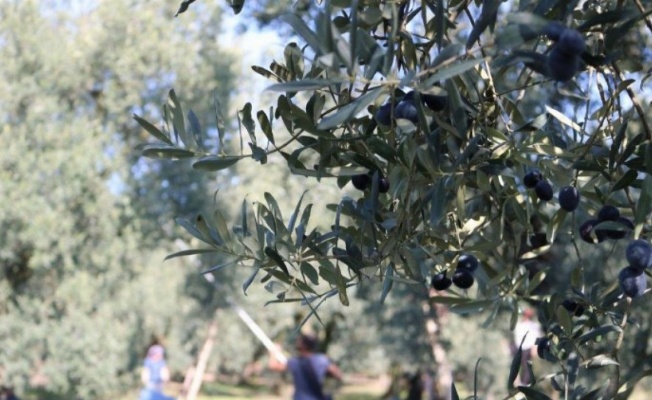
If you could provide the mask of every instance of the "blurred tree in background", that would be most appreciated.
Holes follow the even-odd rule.
[[[167,167],[157,162],[136,162],[140,154],[133,149],[145,136],[131,116],[134,111],[158,118],[158,106],[172,85],[192,95],[186,96],[202,122],[213,105],[206,98],[214,95],[226,105],[233,86],[232,56],[221,50],[216,39],[220,16],[218,8],[207,6],[191,27],[170,24],[174,10],[163,10],[159,3],[121,1],[71,2],[7,1],[0,12],[0,75],[4,90],[0,96],[1,165],[0,212],[0,374],[2,382],[20,388],[30,383],[43,383],[47,391],[68,397],[107,398],[134,385],[138,366],[152,334],[164,337],[174,366],[185,367],[192,359],[196,325],[204,326],[203,305],[187,294],[206,284],[186,262],[161,263],[166,254],[176,250],[173,217],[200,211],[214,189],[207,183],[215,179],[179,170],[162,183]]]

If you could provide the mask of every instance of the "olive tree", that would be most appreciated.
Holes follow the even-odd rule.
[[[542,385],[549,384],[565,398],[625,398],[652,366],[631,354],[646,355],[647,346],[625,353],[623,343],[647,322],[632,318],[647,299],[646,283],[652,264],[649,215],[652,210],[652,135],[646,83],[651,74],[651,12],[639,1],[538,1],[500,2],[496,0],[368,1],[332,0],[317,4],[306,4],[278,17],[294,33],[280,58],[267,67],[253,66],[252,71],[271,80],[268,90],[278,94],[271,109],[255,111],[250,102],[240,108],[237,129],[222,125],[213,136],[201,128],[173,91],[164,109],[162,125],[136,118],[155,140],[142,145],[145,157],[190,158],[195,169],[214,173],[250,158],[263,166],[271,160],[282,160],[292,174],[343,188],[341,201],[327,206],[334,220],[328,230],[311,227],[311,214],[325,211],[299,201],[293,209],[283,210],[268,192],[263,201],[251,204],[243,200],[240,218],[229,222],[220,210],[179,222],[201,245],[169,257],[216,252],[228,257],[228,262],[205,272],[223,268],[247,268],[251,273],[243,285],[244,292],[253,284],[267,285],[276,296],[269,302],[301,302],[315,314],[327,298],[349,305],[351,288],[378,284],[380,304],[396,284],[425,289],[433,286],[427,301],[461,314],[483,313],[486,327],[507,313],[512,330],[525,302],[537,305],[547,333],[537,341],[539,355],[556,367],[530,385],[514,385],[523,352],[519,349],[508,372],[507,395],[547,400]],[[246,6],[243,0],[228,2],[237,14]],[[191,5],[192,0],[181,3],[180,14]]]

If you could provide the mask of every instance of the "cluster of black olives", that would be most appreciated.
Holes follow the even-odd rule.
[[[404,95],[402,99],[397,103],[390,102],[383,105],[378,108],[375,114],[376,121],[381,125],[390,126],[395,119],[406,119],[415,124],[419,123],[415,94],[413,90]],[[419,97],[424,105],[433,111],[438,112],[446,108],[447,104],[447,96],[429,94],[425,93],[419,93]]]
[[[456,269],[452,277],[452,279],[448,277],[446,271],[442,271],[434,275],[431,280],[431,284],[434,289],[440,291],[448,289],[452,284],[461,289],[467,289],[471,287],[475,280],[473,273],[479,267],[479,261],[474,255],[464,254],[459,257]]]
[[[630,242],[626,249],[626,258],[629,265],[621,270],[618,277],[621,290],[627,297],[634,298],[641,296],[645,291],[647,287],[647,281],[645,273],[645,269],[652,269],[652,246],[646,240],[638,239]]]
[[[573,78],[575,74],[579,71],[581,64],[581,56],[585,49],[585,41],[581,33],[574,29],[569,28],[558,22],[551,22],[544,27],[544,32],[551,40],[555,42],[547,56],[547,64],[548,76],[557,81],[567,81]]]
[[[550,201],[553,197],[553,186],[548,180],[544,179],[543,175],[539,170],[535,169],[526,174],[523,179],[524,185],[529,189],[534,189],[535,192],[538,198],[543,201]],[[578,191],[575,187],[567,186],[561,189],[558,196],[560,207],[568,212],[573,212],[579,206],[580,200],[580,196]]]
[[[647,288],[646,270],[652,270],[652,246],[647,240],[640,239],[630,241],[626,249],[626,258],[629,265],[621,270],[618,277],[620,288],[624,295],[631,298],[636,298],[642,296]],[[544,337],[537,339],[537,353],[539,357],[543,359],[552,360],[551,347],[550,338]],[[565,299],[561,304],[570,314],[578,317],[584,314],[585,310],[584,306],[573,299]]]
[[[628,232],[627,230],[623,230],[604,228],[596,228],[599,224],[607,221],[616,223],[621,226],[633,231],[634,225],[630,219],[621,216],[619,210],[615,207],[611,205],[605,205],[600,209],[596,218],[589,219],[579,226],[579,234],[582,240],[588,243],[599,243],[609,239],[619,240],[625,238]]]
[[[417,125],[419,123],[416,102],[415,91],[408,91],[397,103],[393,102],[385,103],[376,110],[374,118],[380,125],[390,126],[392,122],[398,119],[406,119]],[[424,93],[419,93],[419,97],[422,103],[431,110],[436,112],[444,110],[447,105],[447,96]],[[367,172],[369,173],[356,175],[351,178],[352,185],[357,189],[363,191],[371,187],[373,176],[373,171]],[[384,193],[388,192],[390,187],[390,183],[389,179],[381,175],[379,183],[379,192]]]

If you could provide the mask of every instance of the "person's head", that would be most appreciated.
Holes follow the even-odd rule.
[[[147,358],[153,360],[160,360],[164,358],[164,348],[160,345],[156,344],[149,347],[147,354]]]
[[[318,343],[317,339],[315,336],[308,334],[301,334],[297,337],[296,344],[296,348],[299,353],[312,353],[317,351]]]
[[[526,320],[532,320],[535,315],[535,310],[532,308],[528,308],[530,307],[523,309],[523,318]]]

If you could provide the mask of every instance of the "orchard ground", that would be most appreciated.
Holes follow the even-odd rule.
[[[278,400],[291,398],[292,386],[290,382],[284,382],[278,395],[272,394],[271,385],[268,381],[262,381],[248,385],[237,385],[219,381],[204,384],[197,400],[243,400],[247,399],[268,400]],[[377,378],[369,378],[362,376],[356,376],[347,380],[346,384],[338,391],[335,397],[338,400],[379,400],[389,384],[389,378],[385,376]],[[652,392],[646,391],[639,385],[629,399],[634,400],[647,400],[652,398]],[[455,382],[462,399],[472,395],[472,388],[466,387],[460,382]],[[180,385],[172,382],[166,389],[166,394],[171,395],[179,393]],[[130,392],[117,400],[132,400],[137,398],[137,392]]]
[[[293,388],[291,382],[287,380],[282,383],[278,394],[274,394],[272,379],[261,378],[260,380],[254,381],[250,384],[239,385],[221,381],[204,383],[196,400],[242,400],[246,399],[275,400],[291,398]],[[389,379],[385,377],[377,378],[369,378],[361,376],[356,376],[348,379],[346,384],[338,390],[336,397],[339,400],[364,400],[379,399],[389,384]],[[164,392],[168,395],[178,394],[181,386],[177,383],[170,383]],[[137,398],[137,391],[125,395],[118,400],[131,400]]]

